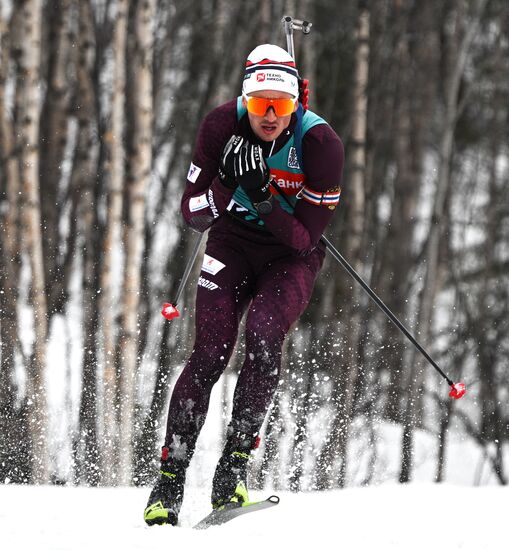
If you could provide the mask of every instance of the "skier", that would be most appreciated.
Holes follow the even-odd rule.
[[[223,452],[216,467],[212,489],[212,507],[217,510],[230,502],[247,502],[247,465],[279,380],[283,340],[290,327],[305,310],[325,254],[325,248],[319,240],[339,201],[344,152],[341,140],[326,122],[299,103],[299,76],[293,59],[283,48],[264,43],[255,48],[247,58],[241,96],[211,111],[204,119],[199,130],[181,204],[182,213],[188,225],[200,232],[210,229],[196,296],[196,339],[192,353],[174,388],[170,401],[165,441],[162,451],[160,474],[150,495],[144,516],[147,524],[176,524],[184,493],[185,475],[207,412],[211,390],[227,365],[237,339],[239,323],[246,309],[246,356],[234,391],[232,415]]]

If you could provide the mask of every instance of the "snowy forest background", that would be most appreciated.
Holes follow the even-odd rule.
[[[170,391],[193,342],[193,301],[199,261],[180,304],[182,317],[166,323],[160,314],[162,303],[173,297],[196,237],[184,226],[178,210],[198,123],[207,111],[239,93],[243,64],[249,51],[262,41],[286,45],[280,18],[286,14],[313,22],[310,36],[295,35],[296,55],[301,74],[310,80],[310,108],[326,118],[345,141],[346,157],[342,203],[326,235],[455,381],[466,381],[468,393],[460,402],[448,399],[448,387],[330,256],[319,278],[309,309],[287,337],[282,380],[252,473],[257,488],[269,483],[287,489],[321,489],[386,480],[411,481],[424,448],[430,481],[448,479],[447,460],[454,452],[477,457],[462,481],[507,483],[509,407],[509,194],[508,190],[509,6],[505,0],[269,0],[234,2],[221,0],[0,0],[0,483],[146,484],[152,480]],[[205,452],[220,449],[235,373],[243,360],[241,343],[217,389],[210,424],[205,424]]]

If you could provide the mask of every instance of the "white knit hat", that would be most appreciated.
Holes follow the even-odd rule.
[[[247,59],[243,87],[243,94],[249,94],[253,92],[267,90],[275,90],[285,92],[297,97],[299,96],[298,76],[298,72],[296,68],[294,59],[282,48],[278,46],[269,44],[264,44],[255,48],[249,55]]]

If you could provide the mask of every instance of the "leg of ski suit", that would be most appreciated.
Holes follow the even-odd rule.
[[[279,381],[283,341],[292,324],[300,317],[309,301],[316,275],[302,258],[291,256],[281,259],[277,259],[265,268],[257,277],[254,297],[249,308],[246,321],[246,356],[235,389],[231,425],[232,431],[250,434],[258,433],[262,425]]]
[[[291,325],[301,315],[308,303],[317,274],[323,261],[323,251],[317,250],[305,257],[298,257],[287,247],[278,243],[273,237],[254,229],[238,227],[238,223],[227,218],[217,222],[210,231],[206,253],[213,260],[211,265],[202,269],[196,303],[196,340],[191,356],[175,386],[170,403],[165,444],[175,458],[190,459],[200,430],[205,420],[212,388],[228,364],[237,338],[238,326],[245,309],[249,304],[246,326],[246,358],[240,373],[235,390],[231,429],[245,433],[257,433],[260,429],[277,386],[280,371],[282,342]]]

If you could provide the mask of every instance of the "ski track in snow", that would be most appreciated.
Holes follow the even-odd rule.
[[[479,550],[507,547],[505,528],[509,487],[492,486],[475,488],[462,486],[414,483],[406,485],[390,484],[366,488],[350,488],[341,491],[294,493],[278,493],[282,501],[277,507],[242,516],[223,526],[197,531],[190,528],[209,512],[208,491],[191,487],[186,489],[180,527],[162,526],[146,527],[141,516],[149,493],[149,488],[119,488],[45,487],[4,485],[0,487],[0,549],[5,550],[100,550],[104,549],[143,550],[169,548],[220,550],[227,548],[308,550],[320,544],[339,550],[440,550],[444,549]],[[270,492],[265,493],[252,492],[252,499],[269,496]]]

